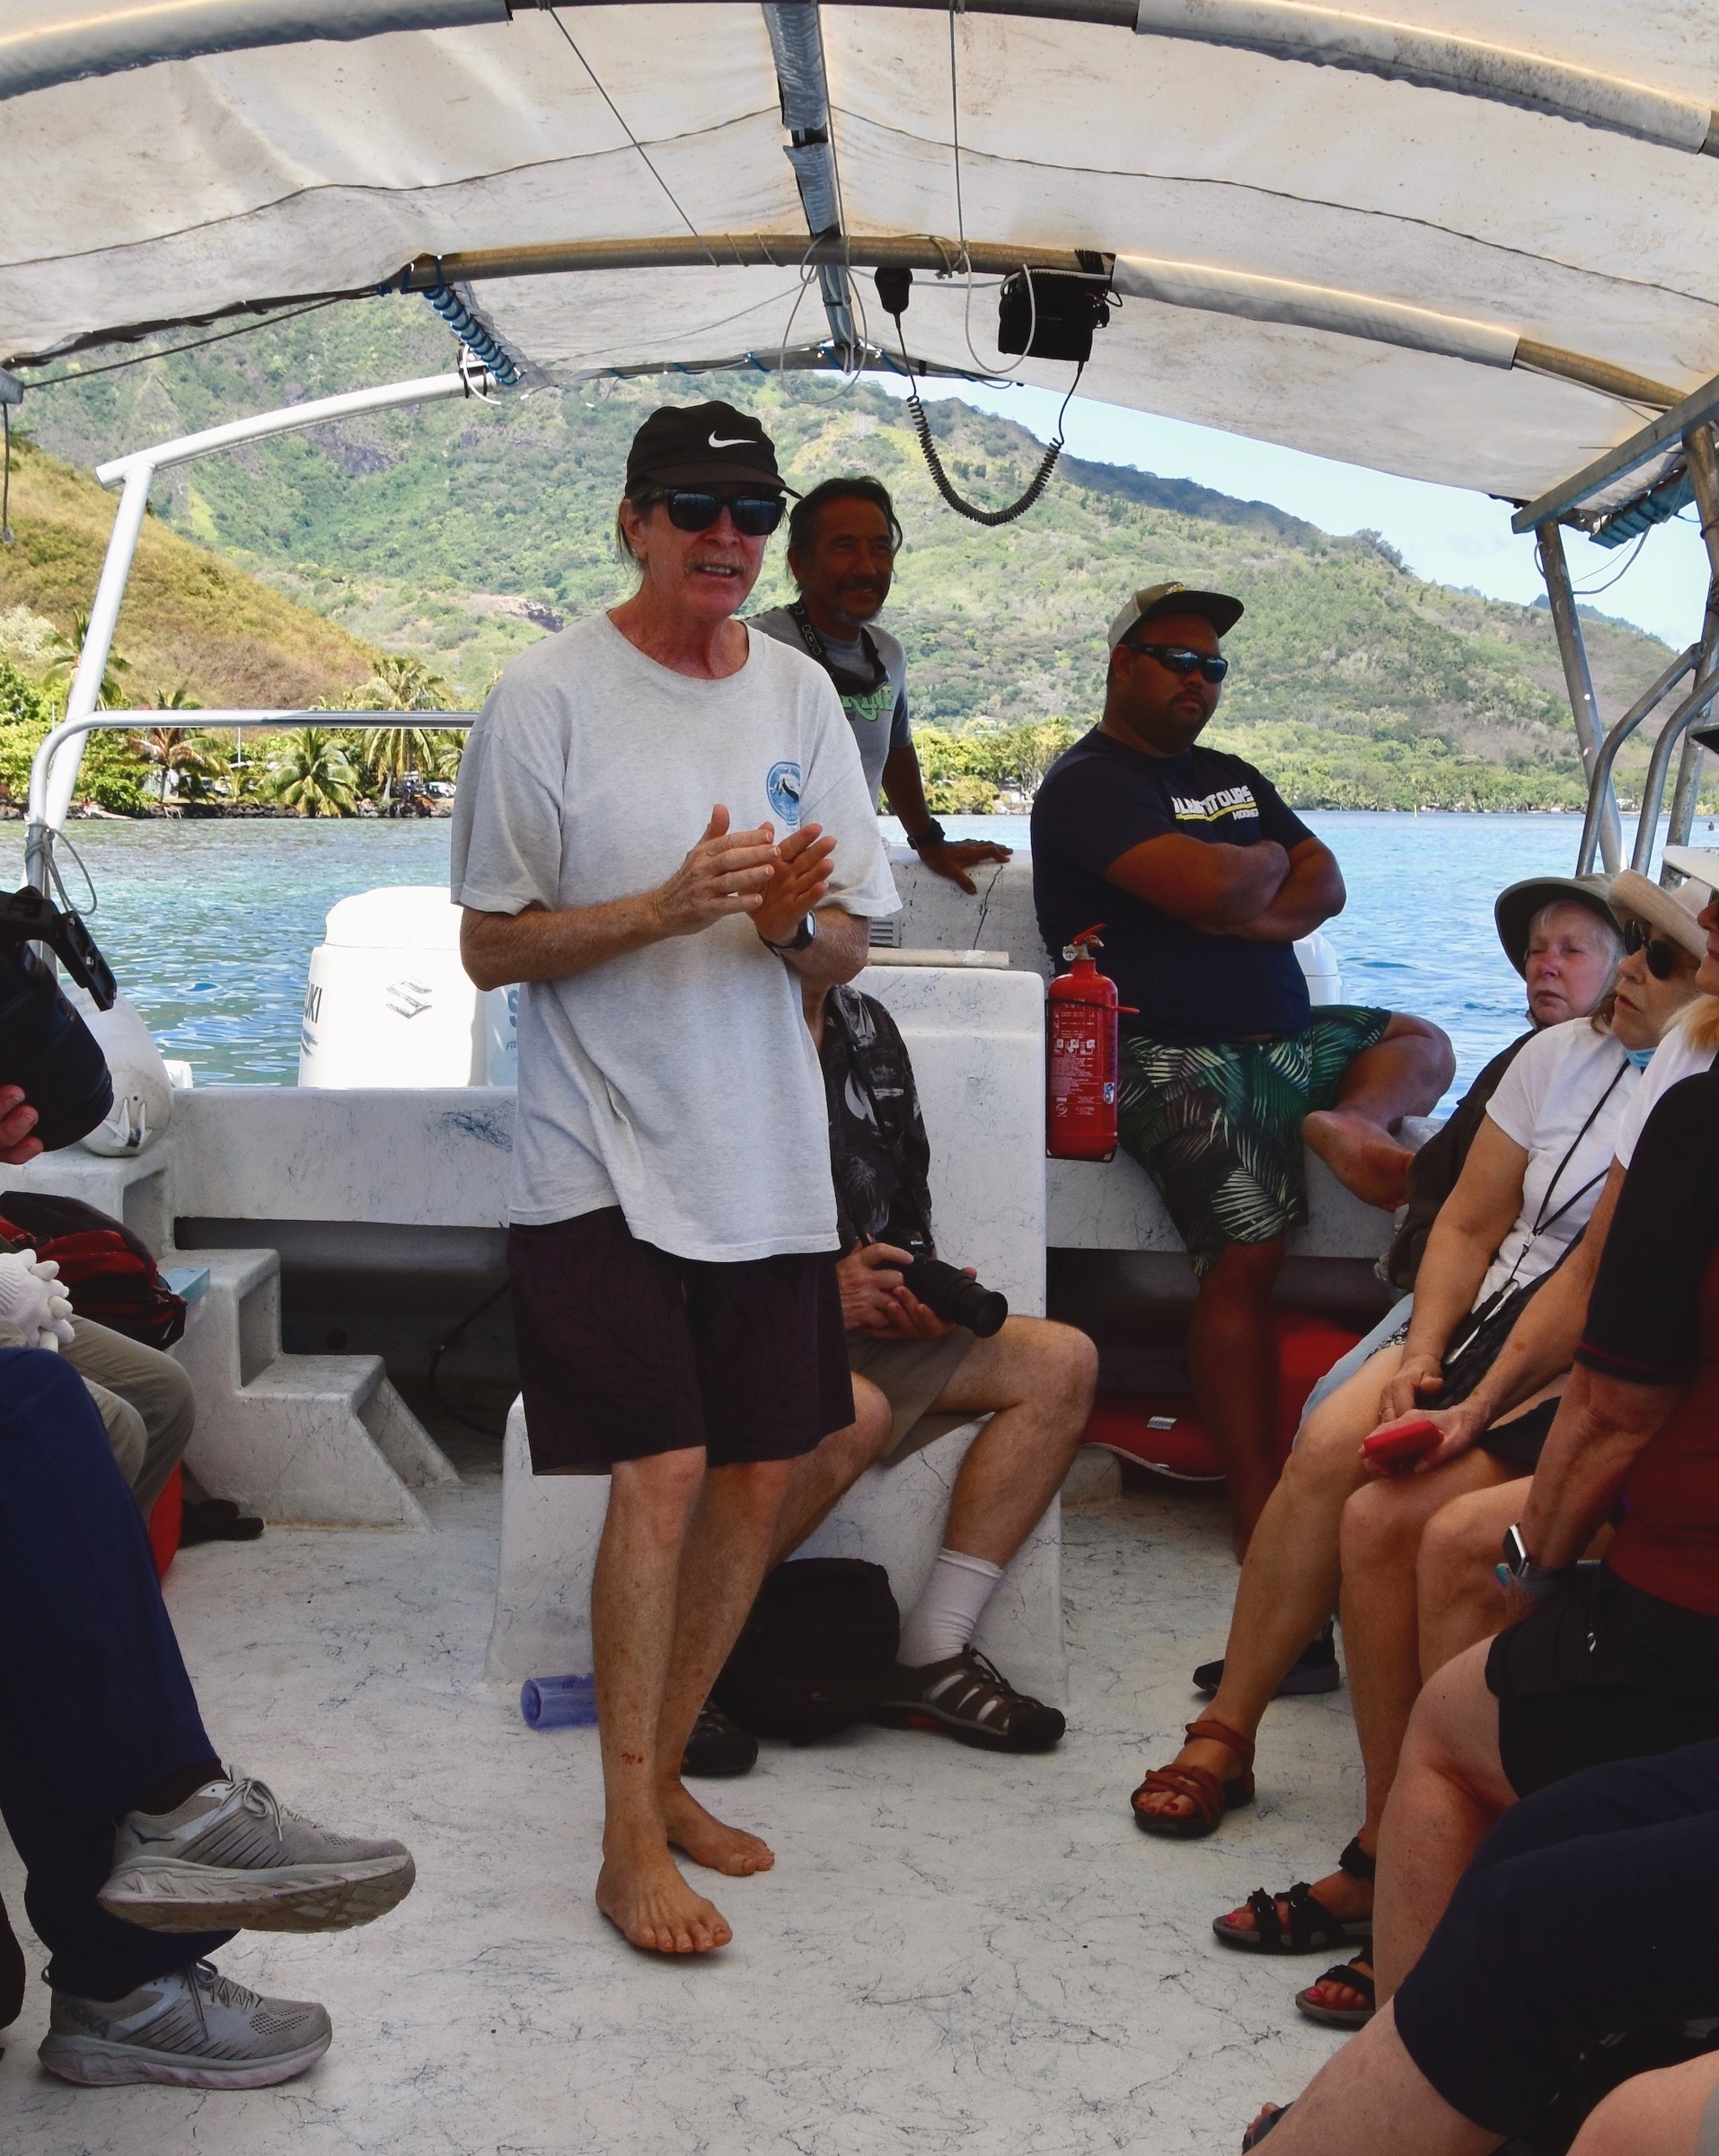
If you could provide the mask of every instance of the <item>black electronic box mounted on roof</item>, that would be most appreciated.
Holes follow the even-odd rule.
[[[1090,358],[1095,330],[1106,326],[1115,300],[1100,269],[1092,278],[1070,273],[1021,270],[1008,277],[1000,290],[998,348],[1005,353],[1083,364]]]

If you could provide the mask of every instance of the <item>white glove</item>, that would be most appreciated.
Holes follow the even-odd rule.
[[[36,1347],[56,1352],[62,1344],[69,1345],[74,1339],[72,1303],[57,1290],[58,1268],[56,1261],[37,1259],[34,1250],[27,1249],[20,1252],[0,1252],[0,1319],[5,1319]]]

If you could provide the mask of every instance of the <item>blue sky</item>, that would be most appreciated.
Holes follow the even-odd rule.
[[[1511,535],[1507,506],[1478,494],[1388,475],[1263,442],[1078,398],[1069,407],[1065,437],[1071,455],[1191,480],[1244,499],[1263,499],[1339,536],[1369,527],[1379,532],[1422,578],[1529,604],[1543,593],[1532,537]],[[1655,528],[1626,572],[1609,589],[1582,594],[1591,605],[1633,623],[1679,649],[1699,632],[1707,582],[1706,552],[1692,522]],[[951,394],[1023,425],[1048,440],[1062,399],[1053,393],[1014,385],[993,390],[975,384],[926,383],[921,388],[927,398]],[[1622,569],[1631,549],[1602,550],[1573,532],[1565,535],[1571,573],[1577,587],[1599,587]],[[876,385],[902,393],[898,378],[878,376]]]

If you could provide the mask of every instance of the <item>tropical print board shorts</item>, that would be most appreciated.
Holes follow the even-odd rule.
[[[1131,1034],[1122,1042],[1119,1121],[1121,1144],[1151,1176],[1202,1278],[1231,1243],[1259,1244],[1278,1239],[1308,1219],[1300,1125],[1307,1113],[1333,1107],[1348,1065],[1383,1037],[1392,1014],[1386,1010],[1341,1005],[1321,1008],[1303,1033],[1262,1041],[1185,1046]]]

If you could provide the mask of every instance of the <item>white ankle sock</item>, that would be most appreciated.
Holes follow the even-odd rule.
[[[987,1560],[946,1549],[941,1550],[926,1587],[903,1626],[897,1660],[904,1667],[917,1668],[959,1655],[969,1643],[1001,1573],[1001,1568]]]

